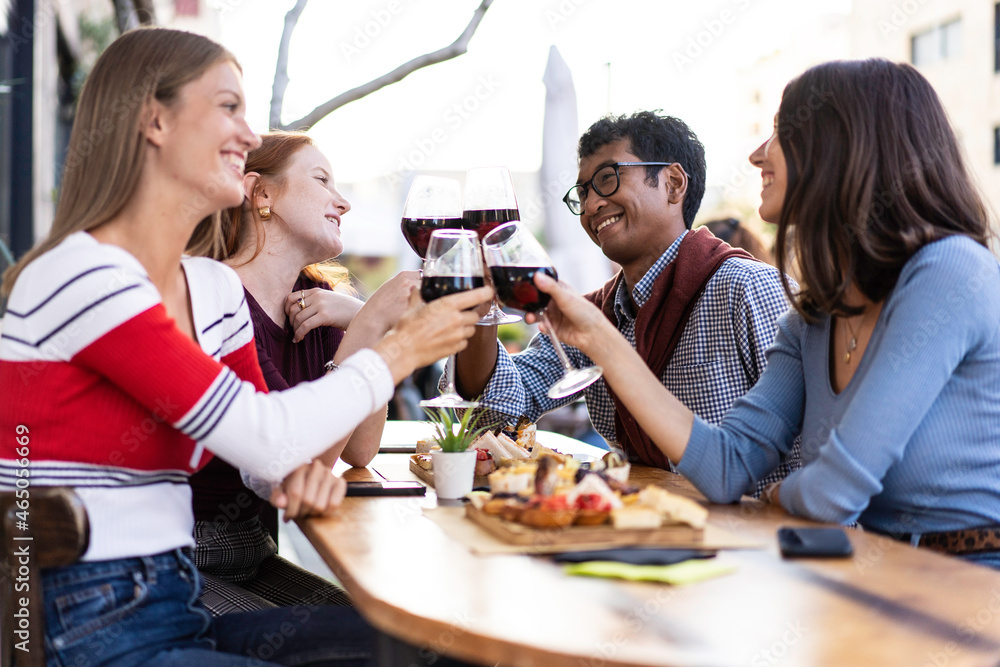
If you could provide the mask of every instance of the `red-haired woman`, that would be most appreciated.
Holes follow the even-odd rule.
[[[341,220],[351,206],[335,187],[331,163],[304,132],[273,132],[261,136],[262,145],[248,153],[244,178],[244,202],[224,213],[220,238],[213,239],[206,224],[194,234],[191,251],[211,255],[232,267],[242,280],[251,318],[259,361],[269,390],[277,392],[324,375],[356,351],[379,342],[405,310],[410,289],[418,285],[418,272],[405,272],[387,283],[366,303],[331,289],[347,272],[323,262],[342,253]],[[351,604],[345,593],[338,587],[276,555],[276,545],[260,517],[275,512],[242,484],[238,470],[218,459],[192,477],[197,543],[195,559],[206,580],[201,602],[215,614],[303,603]],[[344,487],[330,469],[338,458],[362,468],[376,455],[386,416],[384,405],[310,464],[301,467],[273,489],[258,489],[262,496],[285,510],[285,520],[326,513],[339,506]]]

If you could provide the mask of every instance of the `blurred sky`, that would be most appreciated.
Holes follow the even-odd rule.
[[[462,170],[475,165],[504,164],[516,171],[533,171],[540,167],[545,90],[542,79],[550,45],[556,44],[572,71],[578,98],[580,131],[605,113],[660,108],[687,121],[707,145],[710,183],[725,181],[734,159],[744,159],[754,146],[729,123],[740,76],[757,60],[780,49],[819,14],[848,14],[851,0],[808,1],[790,0],[495,0],[464,56],[412,74],[407,79],[337,111],[313,127],[312,134],[333,162],[338,180],[357,181],[380,176],[410,165],[420,170]],[[294,120],[333,96],[384,73],[411,58],[447,45],[461,33],[480,1],[476,0],[311,0],[293,35],[283,121]],[[222,11],[220,40],[235,52],[243,65],[251,125],[260,132],[266,128],[276,56],[285,14],[293,0],[209,0]]]

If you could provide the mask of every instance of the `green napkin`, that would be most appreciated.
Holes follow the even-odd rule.
[[[609,561],[594,561],[564,565],[564,571],[571,575],[618,578],[636,581],[657,581],[677,585],[691,583],[727,574],[736,570],[735,566],[718,562],[714,559],[694,559],[671,565],[660,566],[654,565],[638,565]]]

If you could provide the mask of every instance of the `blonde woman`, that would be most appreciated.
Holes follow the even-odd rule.
[[[338,372],[280,393],[265,394],[241,283],[233,270],[208,258],[181,258],[198,223],[242,202],[244,157],[260,143],[245,121],[241,72],[233,56],[209,39],[177,31],[155,29],[127,32],[99,57],[81,95],[57,210],[50,235],[5,275],[3,287],[9,298],[0,345],[0,429],[12,434],[20,424],[30,437],[31,485],[70,485],[83,499],[90,521],[90,546],[77,564],[42,572],[46,617],[45,646],[52,664],[151,665],[234,665],[270,659],[293,664],[364,664],[371,652],[372,631],[350,607],[275,609],[213,618],[197,603],[201,578],[191,560],[193,520],[188,476],[215,454],[263,481],[277,483],[337,442],[388,400],[394,385],[414,369],[462,348],[474,329],[475,314],[466,310],[490,299],[488,288],[451,296],[422,307],[413,295],[410,310],[384,340],[343,360]],[[13,437],[0,442],[0,490],[13,490],[19,458]],[[281,635],[280,646],[265,639]]]

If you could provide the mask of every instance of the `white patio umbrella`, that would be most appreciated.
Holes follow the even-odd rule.
[[[577,144],[579,136],[576,95],[571,72],[554,44],[550,50],[543,81],[546,86],[546,96],[543,126],[543,153],[540,174],[540,195],[543,203],[545,239],[548,252],[558,271],[560,278],[581,292],[588,292],[601,286],[611,275],[611,268],[608,260],[580,227],[579,218],[571,213],[561,199],[577,178]]]

